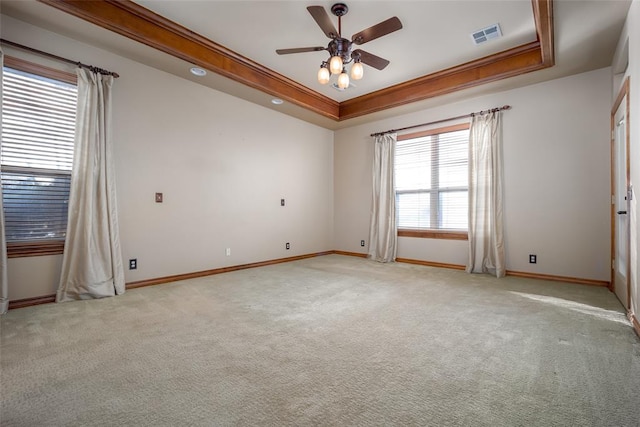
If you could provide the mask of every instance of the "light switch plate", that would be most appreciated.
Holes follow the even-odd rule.
[[[162,203],[163,201],[163,193],[157,193],[159,192],[155,193],[155,202],[158,203]]]

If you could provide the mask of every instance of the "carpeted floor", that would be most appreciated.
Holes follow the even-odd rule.
[[[1,318],[1,426],[220,426],[235,425],[259,426],[316,425],[339,426],[391,425],[450,426],[640,426],[640,343],[613,294],[602,288],[508,277],[501,279],[455,271],[404,264],[383,265],[359,258],[333,255],[128,291],[125,295],[108,299],[55,304],[13,310]]]

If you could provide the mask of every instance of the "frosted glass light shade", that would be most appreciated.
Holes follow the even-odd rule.
[[[349,85],[349,77],[347,73],[345,72],[343,72],[339,75],[338,80],[338,87],[341,89],[346,89]]]
[[[329,69],[331,72],[331,74],[340,74],[343,68],[343,62],[341,57],[337,56],[333,56],[330,60],[329,65]]]
[[[350,70],[350,75],[353,80],[360,80],[363,76],[363,65],[359,62],[355,62],[352,66]]]
[[[321,67],[318,71],[318,76],[317,74],[318,82],[323,85],[328,83],[330,79],[330,74],[329,70],[325,67]]]

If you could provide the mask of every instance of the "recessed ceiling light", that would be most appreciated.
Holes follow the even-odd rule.
[[[201,77],[206,75],[207,74],[206,70],[203,69],[198,67],[192,67],[190,70],[191,73],[196,76]]]
[[[283,100],[278,98],[274,98],[270,101],[274,104],[277,105],[283,104]]]

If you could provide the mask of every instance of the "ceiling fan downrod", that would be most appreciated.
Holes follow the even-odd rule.
[[[347,14],[348,12],[348,7],[346,4],[342,3],[336,3],[331,7],[331,11],[334,15],[338,17],[338,37],[341,38],[342,31],[341,28],[341,17]]]
[[[344,65],[349,63],[353,60],[351,59],[352,41],[342,38],[341,18],[348,13],[348,6],[344,3],[337,3],[331,6],[331,11],[338,19],[338,35],[332,40],[327,49],[331,57],[336,56],[341,58]]]

